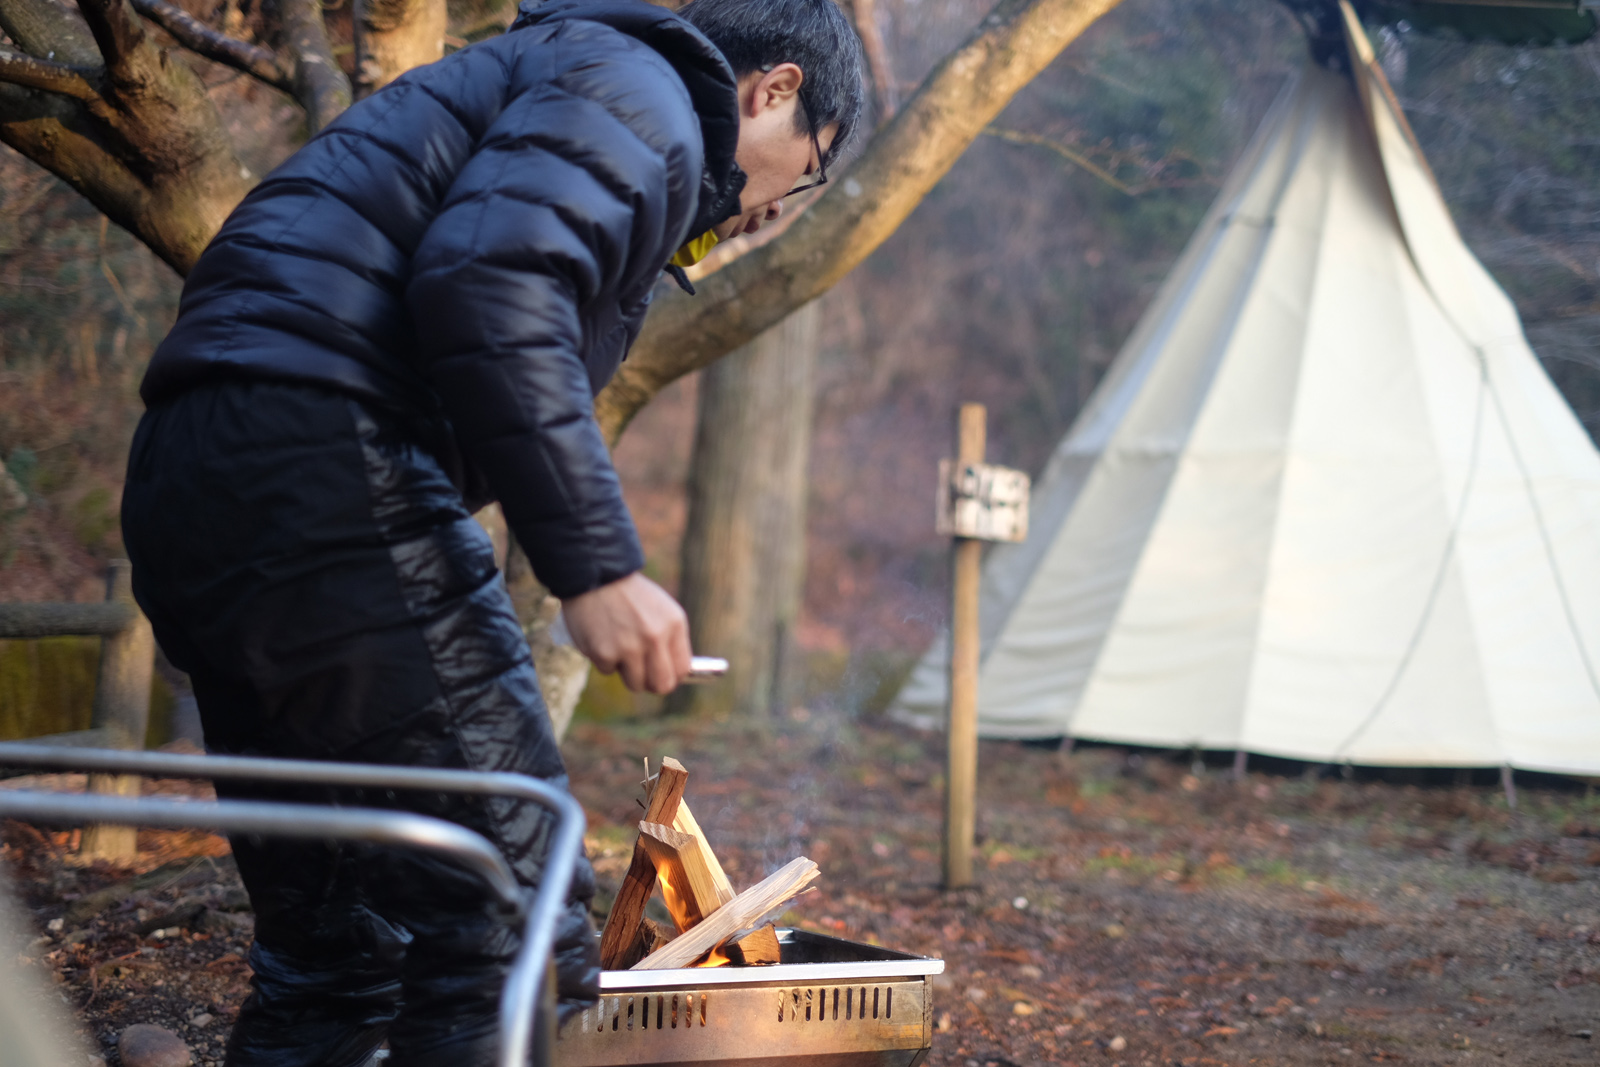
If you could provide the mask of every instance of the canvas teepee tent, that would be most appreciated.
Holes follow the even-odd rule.
[[[984,566],[979,728],[988,737],[1074,737],[1159,746],[1235,749],[1302,759],[1383,765],[1496,766],[1600,775],[1600,455],[1529,350],[1512,304],[1464,245],[1359,24],[1345,7],[1351,74],[1310,66],[1283,93],[1178,264],[1039,480],[1028,543],[996,548]],[[936,723],[945,703],[946,641],[939,641],[912,675],[893,710]]]

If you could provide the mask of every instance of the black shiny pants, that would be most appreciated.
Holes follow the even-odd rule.
[[[419,434],[395,418],[333,391],[280,383],[225,382],[198,387],[147,413],[134,438],[122,520],[137,596],[170,660],[190,674],[212,752],[520,772],[563,782],[565,774],[523,637],[493,559],[492,546]],[[493,905],[481,884],[446,861],[403,850],[281,842],[236,836],[232,847],[257,916],[253,988],[228,1043],[228,1067],[357,1067],[387,1038],[394,1067],[468,1067],[493,1061],[499,991],[520,934]],[[531,802],[489,798],[230,787],[226,794],[395,807],[451,819],[484,835],[501,850],[522,881],[537,885],[550,819]],[[558,988],[567,1011],[597,994],[597,950],[587,912],[594,876],[582,863],[558,941]]]

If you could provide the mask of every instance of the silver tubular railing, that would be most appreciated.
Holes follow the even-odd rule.
[[[204,829],[304,840],[338,839],[416,848],[449,856],[481,878],[501,901],[520,911],[524,902],[520,887],[499,852],[481,835],[448,821],[411,813],[359,808],[325,808],[293,803],[237,800],[200,802],[0,789],[0,817],[67,825],[98,824]]]
[[[45,821],[193,827],[306,839],[338,838],[429,849],[453,856],[484,879],[495,895],[524,911],[524,937],[501,994],[499,1067],[524,1067],[532,1050],[534,1015],[546,993],[545,972],[582,844],[585,821],[581,807],[568,793],[542,780],[512,773],[230,756],[204,756],[0,742],[0,767],[129,774],[148,776],[499,796],[534,801],[552,812],[557,819],[538,889],[528,894],[515,881],[502,856],[480,836],[453,823],[411,813],[357,808],[324,808],[313,804],[259,801],[175,802],[0,790],[0,815]]]

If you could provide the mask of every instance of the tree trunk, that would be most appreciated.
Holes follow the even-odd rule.
[[[590,674],[590,663],[571,643],[560,621],[561,602],[536,580],[522,548],[512,543],[505,572],[508,589],[531,651],[541,690],[557,742],[564,738]]]
[[[473,516],[489,535],[494,546],[496,564],[500,569],[520,625],[530,646],[541,690],[557,741],[563,738],[588,679],[590,663],[565,637],[564,627],[558,626],[561,605],[535,577],[525,554],[510,533],[499,504],[491,504]]]
[[[202,82],[185,63],[175,62],[149,38],[139,17],[123,0],[87,0],[78,6],[83,18],[47,0],[6,0],[0,4],[0,27],[21,50],[0,55],[0,139],[69,183],[113,221],[138,236],[181,274],[186,271],[251,184]]]
[[[812,302],[740,350],[706,369],[700,381],[696,435],[689,484],[689,517],[683,548],[680,597],[687,611],[696,650],[730,659],[729,678],[715,684],[681,688],[668,700],[668,713],[761,717],[781,709],[786,697],[786,670],[802,593],[806,494],[819,333],[819,308]]]
[[[355,92],[358,97],[364,97],[388,84],[405,71],[442,58],[448,20],[445,0],[358,0],[356,26],[356,57]]]
[[[256,178],[240,162],[222,119],[199,76],[149,35],[139,9],[189,48],[293,94],[305,107],[313,131],[332,119],[349,101],[348,86],[332,56],[318,0],[280,0],[285,54],[226,37],[165,0],[80,0],[75,11],[52,0],[0,0],[0,27],[16,48],[0,45],[0,140],[64,180],[181,274],[187,272]]]

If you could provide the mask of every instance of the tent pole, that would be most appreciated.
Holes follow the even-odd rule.
[[[1518,808],[1518,803],[1512,766],[1505,764],[1501,768],[1501,782],[1509,809],[1514,811]]]
[[[1242,781],[1246,777],[1248,754],[1244,749],[1237,749],[1234,755],[1232,774],[1235,781]]]

